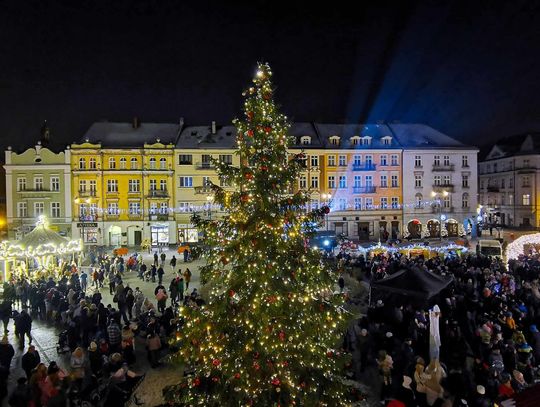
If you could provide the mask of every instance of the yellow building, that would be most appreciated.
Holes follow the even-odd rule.
[[[173,197],[173,161],[174,145],[181,126],[172,124],[141,123],[135,119],[133,123],[94,123],[85,135],[82,143],[71,144],[71,158],[73,190],[74,216],[72,226],[72,234],[74,238],[81,237],[86,244],[118,246],[123,245],[140,245],[143,240],[149,239],[154,245],[176,243],[176,233],[169,233],[175,230],[172,213]]]

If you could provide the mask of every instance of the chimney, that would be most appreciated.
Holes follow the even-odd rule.
[[[136,129],[140,127],[140,120],[136,115],[133,119],[132,125],[133,129]]]
[[[50,140],[50,130],[47,124],[47,120],[45,120],[40,130],[41,142],[42,140],[43,144],[47,144]]]
[[[217,133],[216,128],[216,122],[214,121],[212,121],[211,128],[211,134],[214,135]]]

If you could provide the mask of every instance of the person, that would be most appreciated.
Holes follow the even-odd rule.
[[[338,280],[338,284],[340,289],[340,293],[343,293],[345,285],[345,281],[343,275],[340,275]]]
[[[30,380],[31,375],[33,370],[40,364],[40,356],[34,345],[30,345],[26,353],[22,357],[21,362],[22,368],[25,372],[28,380]]]
[[[24,350],[25,342],[25,335],[28,336],[29,342],[32,342],[31,330],[32,326],[32,319],[26,310],[27,309],[23,309],[15,319],[16,333],[19,339],[20,343],[20,348]]]
[[[387,354],[386,350],[380,350],[377,361],[382,381],[381,394],[381,400],[385,400],[390,388],[392,381],[392,377],[393,361],[391,356]]]
[[[178,277],[177,290],[177,294],[179,301],[183,301],[184,299],[184,281],[182,277],[180,277],[179,279]]]
[[[177,278],[173,278],[169,286],[169,290],[171,298],[171,304],[174,305],[177,303],[178,297],[178,285],[176,279]]]
[[[183,254],[184,262],[188,262],[189,256],[189,249],[186,245],[186,247],[183,252]]]
[[[146,264],[142,263],[139,268],[138,277],[140,279],[144,281],[145,276],[147,269],[147,268]]]
[[[161,348],[161,342],[159,337],[154,331],[147,336],[146,344],[148,360],[152,368],[156,368],[159,364],[159,352]]]
[[[12,311],[12,303],[10,299],[5,298],[0,305],[0,317],[2,320],[4,327],[4,332],[6,335],[9,331],[8,329],[9,321],[10,317],[11,319]]]
[[[115,316],[110,321],[110,322],[107,328],[107,333],[109,341],[109,347],[112,354],[120,350],[121,342],[121,331]]]
[[[153,254],[154,260],[154,266],[157,266],[158,264],[158,256],[157,252],[154,252],[154,256]]]
[[[151,271],[150,269],[151,277],[151,281],[154,282],[156,281],[156,277],[157,271],[156,265],[155,264],[151,266]]]
[[[71,355],[70,365],[74,379],[78,380],[82,380],[85,375],[86,359],[83,349],[81,347],[77,347]]]
[[[13,346],[10,344],[7,336],[4,336],[0,342],[0,365],[1,365],[6,368],[9,372],[11,366],[11,362],[15,353]]]
[[[166,305],[167,295],[163,286],[161,286],[158,290],[156,294],[157,305],[158,307],[158,311],[162,313],[164,312]]]
[[[84,293],[86,291],[87,285],[87,280],[88,276],[84,270],[82,270],[80,276],[80,281],[81,289]]]
[[[133,306],[135,301],[135,297],[133,292],[134,291],[129,288],[128,289],[125,301],[126,306],[130,321],[133,317]]]
[[[158,284],[161,285],[163,280],[164,271],[163,266],[160,265],[160,266],[157,271],[158,279]]]
[[[174,273],[176,267],[177,261],[176,257],[174,256],[176,255],[173,255],[170,261],[170,265],[173,273]]]
[[[163,251],[160,256],[161,262],[160,264],[162,268],[165,265],[166,255]]]
[[[185,289],[187,290],[189,289],[189,285],[191,278],[192,274],[188,267],[186,269],[183,274],[184,275],[185,285]]]
[[[11,407],[27,407],[32,399],[31,389],[27,383],[27,379],[24,377],[20,377],[17,381],[17,385],[9,397],[8,402]]]
[[[135,343],[134,339],[135,335],[129,325],[125,325],[122,330],[122,345],[121,343],[122,349],[123,358],[128,365],[134,364],[136,360],[135,351]]]

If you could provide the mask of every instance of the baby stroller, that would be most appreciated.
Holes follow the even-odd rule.
[[[59,334],[57,348],[57,353],[60,354],[70,352],[70,348],[68,344],[68,332],[69,331],[65,330]]]

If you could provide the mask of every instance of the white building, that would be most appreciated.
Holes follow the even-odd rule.
[[[540,217],[538,213],[538,204],[539,196],[537,192],[540,185],[540,148],[535,142],[535,135],[527,134],[511,137],[501,140],[494,145],[488,153],[483,161],[479,163],[479,203],[484,206],[484,220],[489,224],[497,224],[505,226],[516,226],[526,228],[540,228]]]
[[[389,124],[390,128],[403,149],[403,207],[404,237],[412,238],[449,236],[453,237],[461,236],[473,229],[477,212],[477,160],[478,148],[466,145],[439,132],[431,127],[420,124]]]

